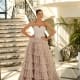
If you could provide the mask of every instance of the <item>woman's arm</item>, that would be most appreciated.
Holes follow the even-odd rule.
[[[30,38],[34,36],[30,36],[26,31],[29,27],[33,25],[33,22],[31,22],[27,24],[22,28],[21,32],[28,37],[30,37]]]
[[[49,37],[48,35],[47,39],[51,39],[51,38],[55,33],[56,31],[54,29],[49,23],[45,22],[45,25],[49,31]]]

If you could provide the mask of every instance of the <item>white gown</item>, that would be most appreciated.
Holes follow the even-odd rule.
[[[48,42],[42,39],[41,38],[41,37],[45,37],[45,33],[44,35],[46,29],[45,28],[44,26],[38,27],[39,26],[34,26],[33,28],[35,37],[30,39],[28,46],[26,50],[25,57],[24,59],[23,66],[20,73],[19,80],[59,80],[59,78],[56,71],[55,64],[53,60],[52,54],[51,54],[49,49]]]

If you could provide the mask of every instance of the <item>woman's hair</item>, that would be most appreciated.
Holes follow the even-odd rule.
[[[41,9],[37,9],[36,12],[37,15],[39,13],[37,12],[43,11]]]

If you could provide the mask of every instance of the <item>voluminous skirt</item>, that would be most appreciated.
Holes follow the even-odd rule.
[[[56,71],[55,64],[53,60],[52,54],[51,54],[49,49],[48,42],[44,40],[35,38],[31,38],[33,39],[30,39],[28,46],[26,50],[26,52],[23,64],[22,63],[22,68],[20,73],[19,80],[59,80],[59,78]]]

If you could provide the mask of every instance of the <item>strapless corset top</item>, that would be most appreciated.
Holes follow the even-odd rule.
[[[45,37],[45,30],[46,30],[45,26],[39,26],[41,27],[35,26],[33,28],[35,37],[39,38],[44,37]]]

